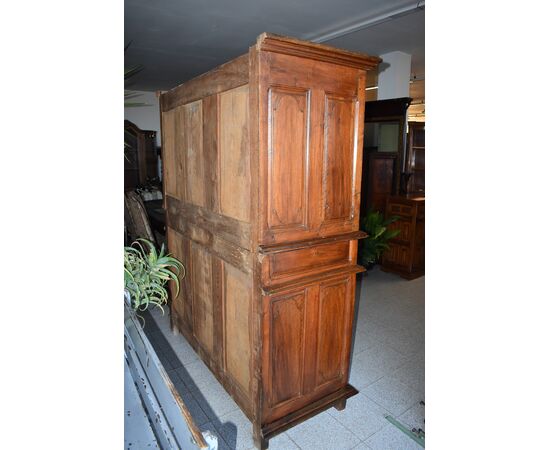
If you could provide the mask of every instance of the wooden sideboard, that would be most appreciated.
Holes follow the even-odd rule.
[[[256,446],[266,449],[269,438],[330,407],[344,408],[346,399],[358,392],[348,383],[355,294],[356,273],[365,270],[356,264],[357,240],[365,236],[359,229],[359,218],[366,70],[375,68],[381,59],[281,36],[262,34],[248,53],[161,95],[165,202],[169,251],[182,260],[188,270],[179,297],[171,302],[172,327],[184,335],[253,424]]]
[[[425,233],[425,200],[423,196],[407,195],[409,196],[392,196],[388,198],[386,208],[386,217],[399,216],[398,220],[388,226],[390,230],[398,229],[402,231],[389,242],[389,249],[383,254],[381,267],[383,271],[395,273],[407,279],[413,279],[424,275]]]

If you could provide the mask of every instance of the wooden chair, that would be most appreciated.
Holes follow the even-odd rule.
[[[125,202],[125,223],[128,235],[128,239],[130,243],[139,238],[145,238],[157,245],[156,239],[151,227],[148,215],[145,206],[141,197],[137,192],[131,190],[125,192],[124,196]]]

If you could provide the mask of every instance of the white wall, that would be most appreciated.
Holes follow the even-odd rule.
[[[400,51],[396,51],[380,55],[383,61],[379,66],[378,81],[378,100],[395,98],[408,97],[410,88],[411,59],[411,55],[405,53]]]
[[[161,145],[160,126],[160,121],[159,102],[155,92],[137,91],[131,91],[141,95],[127,100],[127,102],[135,102],[146,103],[148,106],[130,107],[124,107],[124,118],[131,121],[141,129],[144,130],[153,130],[157,132],[157,145]]]

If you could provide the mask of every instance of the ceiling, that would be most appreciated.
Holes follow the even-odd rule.
[[[408,0],[234,0],[230,2],[218,0],[125,0],[125,45],[130,44],[125,53],[125,68],[140,64],[144,69],[131,80],[131,89],[152,91],[169,89],[246,52],[255,42],[257,36],[265,31],[315,41],[342,48],[377,55],[398,50],[412,55],[412,74],[424,78],[424,3]],[[416,99],[424,97],[423,89],[416,88]],[[376,83],[376,78],[370,78],[369,82]]]

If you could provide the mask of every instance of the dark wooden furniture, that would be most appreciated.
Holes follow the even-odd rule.
[[[365,116],[363,166],[363,174],[362,188],[363,196],[361,202],[361,215],[364,215],[369,207],[376,211],[384,212],[387,196],[399,194],[401,186],[401,173],[405,170],[406,126],[406,111],[412,99],[408,97],[375,101],[365,103]]]
[[[408,167],[407,172],[411,173],[411,178],[408,192],[411,194],[425,194],[425,122],[408,122],[408,134],[407,157]]]
[[[145,238],[156,244],[155,236],[151,226],[148,214],[146,208],[142,199],[138,193],[131,190],[129,190],[124,193],[124,211],[125,225],[128,236],[128,245],[138,238]]]
[[[166,213],[163,207],[163,200],[151,200],[143,202],[148,215],[150,222],[151,228],[158,233],[164,236],[166,233]]]
[[[161,95],[165,201],[169,250],[183,261],[187,269],[180,296],[171,302],[172,327],[183,334],[252,422],[257,446],[265,449],[269,438],[330,407],[344,408],[346,399],[358,392],[348,384],[356,273],[365,270],[356,264],[357,240],[366,235],[358,230],[366,69],[374,69],[381,59],[325,46],[263,33],[248,53]]]
[[[395,273],[407,279],[413,279],[424,275],[425,234],[425,201],[423,196],[409,195],[405,196],[392,196],[387,199],[386,217],[398,216],[399,220],[389,225],[389,229],[398,229],[402,232],[389,242],[389,249],[383,254],[381,267],[383,271]]]
[[[143,185],[149,180],[158,177],[157,168],[156,132],[149,130],[142,130],[130,121],[124,120],[124,132],[125,147],[124,152],[125,156],[124,161],[124,182],[125,190],[134,189],[139,185]]]

